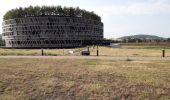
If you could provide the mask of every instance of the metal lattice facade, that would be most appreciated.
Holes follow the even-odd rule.
[[[99,42],[103,40],[103,23],[94,20],[84,19],[80,17],[74,17],[48,16],[40,17],[42,16],[38,17],[29,17],[13,19],[8,20],[4,21],[2,25],[3,25],[3,38],[5,42],[6,47],[17,48],[62,48],[73,47],[77,47],[85,45],[97,44]]]

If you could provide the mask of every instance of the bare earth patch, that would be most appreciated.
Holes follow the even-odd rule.
[[[8,58],[0,58],[0,99],[10,100],[27,99],[25,100],[36,99],[42,99],[55,100],[53,99],[62,100],[81,100],[94,99],[101,100],[99,99],[108,100],[112,99],[115,100],[141,100],[145,99],[152,100],[158,99],[162,100],[166,99],[170,99],[170,61],[120,61],[109,60],[79,59],[52,59],[24,58],[22,59],[18,58],[14,59]]]

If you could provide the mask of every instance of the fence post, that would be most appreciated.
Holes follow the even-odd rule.
[[[64,48],[62,48],[63,52],[63,57],[64,55]]]
[[[98,45],[97,46],[97,56],[99,56]]]
[[[42,57],[44,55],[43,48],[41,49]]]
[[[87,50],[89,53],[89,47],[88,45]]]
[[[162,52],[162,57],[165,57],[165,49],[163,47]]]

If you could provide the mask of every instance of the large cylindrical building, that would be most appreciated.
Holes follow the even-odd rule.
[[[101,21],[74,16],[67,16],[61,15],[63,16],[57,15],[42,15],[40,16],[28,16],[21,18],[16,18],[4,20],[3,24],[3,38],[5,42],[6,47],[11,48],[60,48],[77,47],[85,45],[89,45],[96,44],[103,40],[103,24]]]

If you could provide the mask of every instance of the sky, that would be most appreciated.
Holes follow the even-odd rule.
[[[101,17],[104,24],[104,37],[107,38],[117,38],[123,36],[133,35],[140,34],[155,35],[167,38],[168,37],[170,37],[170,0],[1,0],[0,3],[0,23],[4,22],[3,21],[3,15],[9,10],[15,8],[32,6],[37,6],[35,5],[41,6],[45,5],[52,6],[58,5],[70,7],[79,7],[80,9],[84,9],[89,11],[93,11]],[[0,34],[2,34],[2,28],[0,28]],[[2,24],[0,24],[0,27],[2,27]]]

